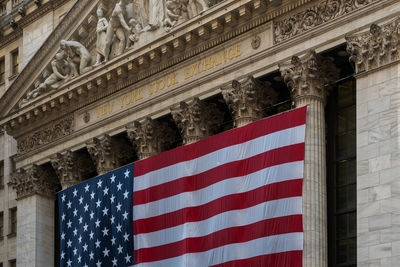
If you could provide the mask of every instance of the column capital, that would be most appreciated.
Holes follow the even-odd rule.
[[[59,179],[63,189],[70,187],[79,183],[83,180],[82,174],[83,172],[78,165],[80,165],[76,156],[70,149],[61,153],[58,153],[51,157],[51,163]]]
[[[395,61],[399,60],[400,36],[400,17],[398,17],[385,24],[380,26],[376,24],[371,24],[369,31],[368,31],[346,36],[345,38],[347,42],[347,51],[350,56],[350,61],[355,62],[356,72],[358,73],[371,70],[391,63]]]
[[[295,103],[300,99],[305,98],[312,98],[319,99],[325,103],[328,92],[326,85],[333,82],[339,78],[339,70],[330,58],[325,58],[317,54],[312,50],[307,53],[306,55],[301,58],[297,56],[293,56],[291,60],[279,66],[281,74],[284,80],[291,92],[292,98]]]
[[[223,122],[223,114],[216,106],[212,104],[208,104],[196,97],[188,102],[182,102],[176,105],[171,108],[171,113],[174,120],[178,127],[181,131],[184,139],[184,144],[188,144],[193,143],[200,140],[213,134],[213,131],[215,127]]]
[[[33,195],[39,195],[51,198],[54,198],[56,193],[59,188],[58,182],[56,178],[49,170],[37,165],[33,165],[25,169],[21,168],[16,170],[11,176],[11,181],[10,179],[9,185],[15,189],[17,193],[17,200],[29,197]]]
[[[86,143],[87,149],[91,157],[95,164],[97,171],[99,175],[106,173],[115,169],[118,167],[117,156],[118,151],[112,149],[112,142],[111,137],[107,133],[102,136],[97,138],[96,137]]]
[[[235,80],[230,84],[222,87],[221,89],[224,99],[232,113],[233,116],[236,122],[237,127],[243,126],[250,123],[258,120],[264,117],[264,109],[274,105],[277,99],[277,94],[273,89],[268,82],[263,83],[257,80],[252,76],[248,76],[240,80]]]
[[[137,150],[138,155],[140,159],[144,159],[160,153],[165,150],[166,145],[172,143],[174,139],[174,132],[167,124],[154,121],[150,117],[146,117],[143,121],[136,121],[126,127],[128,137],[131,141],[133,145]]]

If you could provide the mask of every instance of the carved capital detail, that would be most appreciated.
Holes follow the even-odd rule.
[[[379,0],[325,0],[319,2],[305,10],[291,16],[278,20],[274,24],[274,35],[275,43],[278,43],[300,34],[311,30],[321,25],[328,23],[337,18],[342,17],[347,14],[378,1]]]
[[[262,83],[258,81],[251,76],[249,76],[239,81],[235,79],[231,85],[225,86],[221,88],[222,94],[228,106],[231,111],[236,122],[237,128],[260,119],[264,116],[264,110],[276,103],[277,93],[271,88],[269,83]]]
[[[376,24],[372,24],[369,31],[364,32],[348,36],[346,36],[347,46],[347,51],[350,55],[350,61],[355,63],[357,73],[364,71],[368,71],[372,69],[377,68],[395,61],[399,60],[399,55],[398,50],[400,47],[400,17],[397,18],[388,23],[380,26]]]
[[[171,110],[172,116],[175,122],[181,131],[185,144],[190,144],[200,140],[213,134],[215,127],[223,122],[223,113],[217,109],[215,105],[204,103],[206,102],[200,101],[197,97],[188,103],[182,102],[172,107]]]
[[[78,168],[79,163],[77,158],[73,152],[68,150],[62,153],[58,153],[51,158],[51,163],[54,169],[57,174],[63,189],[70,187],[82,181],[82,172],[79,167]]]
[[[47,197],[54,198],[59,186],[57,179],[50,171],[40,166],[34,165],[26,169],[18,169],[11,175],[11,179],[9,185],[15,189],[17,193],[17,198],[20,199],[28,197],[34,195],[41,195]]]
[[[327,85],[333,82],[339,78],[339,69],[334,64],[330,58],[325,58],[319,55],[314,51],[309,51],[304,57],[300,58],[296,56],[292,57],[291,61],[279,66],[281,74],[284,80],[291,92],[292,98],[294,102],[302,98],[307,97],[315,98],[319,99],[325,103],[328,92]]]
[[[118,151],[112,148],[112,141],[109,135],[106,134],[99,138],[94,138],[86,143],[88,151],[92,159],[95,163],[96,168],[99,175],[106,173],[115,169],[118,167],[118,157],[117,155]]]
[[[157,122],[153,120],[149,117],[146,117],[142,122],[136,121],[131,124],[127,126],[127,134],[132,143],[137,150],[137,153],[140,159],[144,159],[160,153],[165,150],[166,146],[174,141],[174,133],[172,129],[165,124]]]

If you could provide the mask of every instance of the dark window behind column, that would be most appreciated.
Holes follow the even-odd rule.
[[[328,139],[327,159],[328,173],[327,177],[328,181],[328,226],[329,232],[328,236],[329,260],[329,266],[332,267],[356,266],[357,251],[356,240],[356,131],[356,114],[355,79],[349,79],[338,84],[328,99],[327,114],[327,123],[328,128],[327,135]]]

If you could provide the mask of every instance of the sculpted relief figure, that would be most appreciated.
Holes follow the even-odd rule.
[[[104,52],[105,60],[109,60],[110,55],[113,42],[116,42],[117,47],[115,51],[115,55],[117,56],[121,55],[124,51],[126,47],[127,43],[127,38],[132,31],[131,27],[127,24],[125,16],[127,3],[127,0],[122,0],[117,3],[111,15],[106,33],[105,42]]]
[[[58,89],[62,83],[70,79],[71,77],[71,71],[70,66],[65,57],[64,53],[57,53],[54,60],[51,61],[52,73],[46,78],[44,82],[39,85],[38,87],[31,91],[27,94],[25,99],[22,100],[20,104],[22,105],[37,97],[46,91],[51,90]]]
[[[148,8],[149,10],[149,14],[148,25],[142,30],[145,31],[153,31],[157,29],[161,26],[163,25],[164,14],[164,10],[163,1],[161,0],[149,0]]]
[[[188,8],[189,18],[192,18],[201,14],[206,11],[209,7],[205,0],[188,0]]]
[[[104,61],[105,57],[105,52],[106,36],[106,32],[109,25],[107,20],[104,16],[104,12],[102,8],[99,7],[97,10],[98,21],[96,31],[97,35],[96,50],[97,56],[95,65],[99,65],[100,64]]]
[[[92,57],[89,51],[80,43],[76,41],[71,41],[61,40],[60,45],[61,49],[67,57],[67,60],[70,65],[71,69],[73,73],[74,77],[76,77],[89,71],[93,68],[91,65]]]
[[[188,12],[187,7],[183,2],[185,1],[179,0],[166,0],[166,11],[164,23],[164,28],[165,26],[166,31],[168,31],[173,27],[178,24],[188,20]]]

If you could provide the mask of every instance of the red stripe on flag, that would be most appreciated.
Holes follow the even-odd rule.
[[[267,201],[298,196],[302,196],[302,179],[296,179],[272,184],[260,187],[250,191],[242,193],[228,195],[202,205],[194,207],[189,207],[169,213],[134,221],[134,234],[140,234],[152,232],[172,227],[190,222],[201,221],[226,211],[243,209],[251,207]]]
[[[248,266],[255,267],[302,267],[302,251],[289,251],[287,252],[278,253],[272,254],[259,256],[251,258],[241,260],[237,260],[211,266],[212,267],[250,267]]]
[[[307,108],[303,107],[296,110],[285,113],[258,121],[243,127],[231,130],[202,140],[193,144],[180,147],[173,150],[162,153],[147,159],[141,160],[135,164],[134,175],[135,177],[143,175],[149,172],[169,166],[177,163],[194,159],[226,147],[242,143],[268,134],[306,124],[306,114]]]
[[[302,226],[302,215],[293,215],[290,216],[275,218],[262,221],[247,225],[224,229],[202,237],[188,238],[181,241],[155,247],[140,249],[135,251],[135,262],[137,263],[157,261],[179,256],[189,253],[197,253],[202,252],[230,244],[247,242],[251,240],[269,236],[303,231]]]
[[[185,192],[190,192],[198,190],[227,179],[247,175],[268,167],[291,162],[304,160],[304,143],[273,149],[266,152],[240,161],[230,162],[199,174],[191,176],[184,177],[176,180],[135,192],[134,205],[138,205],[147,203],[158,200]],[[303,178],[301,177],[292,177],[295,178]]]

